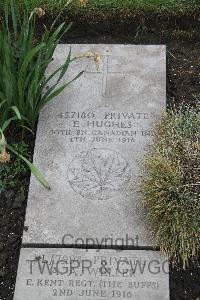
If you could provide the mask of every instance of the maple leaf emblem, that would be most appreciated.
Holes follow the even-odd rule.
[[[130,179],[131,175],[130,169],[128,163],[121,154],[112,150],[108,149],[102,149],[94,148],[87,151],[82,152],[74,158],[70,165],[68,169],[68,179],[69,183],[74,190],[79,194],[89,199],[96,199],[101,200],[108,199],[112,197],[118,192],[126,187]]]

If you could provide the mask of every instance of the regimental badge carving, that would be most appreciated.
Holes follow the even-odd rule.
[[[119,153],[115,151],[108,149],[94,148],[87,151],[83,151],[74,158],[69,166],[68,171],[68,180],[70,185],[75,192],[88,199],[105,200],[113,197],[121,191],[126,188],[131,177],[131,173],[129,165],[125,158]]]

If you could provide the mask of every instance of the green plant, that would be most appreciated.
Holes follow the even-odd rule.
[[[21,116],[19,111],[17,107],[15,106],[10,106],[8,103],[7,99],[3,99],[5,100],[0,101],[0,132],[5,132],[9,126],[11,122],[17,120],[21,120]],[[12,117],[11,115],[12,112]]]
[[[200,216],[199,212],[200,208],[200,169],[199,165],[200,161],[200,146],[199,142],[200,124],[200,113],[198,109],[190,108],[186,108],[179,111],[172,111],[162,117],[156,125],[155,129],[154,142],[150,152],[146,155],[144,167],[144,172],[141,184],[141,191],[147,212],[147,216],[149,223],[155,234],[157,243],[173,262],[182,261],[184,268],[190,258],[194,257],[198,254],[200,246],[199,238],[200,234]]]
[[[71,57],[71,48],[65,63],[61,66],[52,74],[46,78],[45,74],[48,66],[52,60],[55,49],[62,35],[67,32],[71,25],[66,27],[64,22],[55,29],[59,15],[48,30],[44,25],[44,31],[40,41],[36,40],[36,16],[41,17],[44,13],[41,8],[36,8],[31,12],[29,6],[29,0],[23,0],[19,1],[11,0],[5,0],[0,4],[0,8],[3,12],[0,29],[0,102],[7,103],[1,107],[0,115],[7,121],[10,116],[10,108],[17,107],[22,117],[21,122],[25,122],[33,129],[39,113],[46,104],[63,91],[68,85],[82,74],[81,72],[69,82],[59,85],[61,80],[67,71],[70,64],[73,60]],[[45,91],[49,83],[54,78],[55,83]]]
[[[7,143],[4,133],[7,129],[12,121],[19,120],[21,120],[21,116],[19,111],[17,107],[15,106],[8,106],[7,108],[7,101],[6,99],[0,102],[0,110],[5,104],[5,108],[2,115],[1,114],[0,123],[0,166],[3,164],[10,162],[10,155],[7,151],[7,148],[8,149],[24,162],[26,163],[26,164],[37,179],[43,186],[49,189],[50,187],[48,183],[36,167],[24,156],[17,151],[17,150]],[[10,117],[7,119],[5,118],[9,116],[9,110],[13,111],[14,112],[14,116]]]
[[[45,188],[50,189],[50,187],[48,183],[43,176],[35,166],[24,156],[20,154],[17,150],[7,143],[2,128],[0,128],[0,165],[3,164],[10,162],[10,155],[7,151],[7,149],[8,149],[24,162],[29,168],[38,181],[42,184]],[[5,121],[6,124],[10,123],[7,121]]]
[[[60,81],[66,73],[70,64],[75,58],[71,60],[71,48],[64,64],[59,67],[48,77],[45,76],[47,67],[52,60],[55,49],[62,35],[66,33],[72,24],[66,27],[64,22],[55,29],[60,14],[59,13],[49,30],[45,27],[40,41],[35,40],[36,32],[36,16],[41,17],[45,12],[40,8],[36,8],[32,11],[30,11],[28,0],[22,0],[18,1],[12,0],[5,0],[0,2],[0,10],[3,14],[0,20],[0,114],[0,164],[10,162],[10,154],[6,151],[9,150],[26,163],[36,178],[48,189],[49,185],[42,175],[34,165],[30,163],[27,158],[6,142],[5,133],[9,127],[11,122],[19,123],[24,126],[28,124],[29,127],[34,128],[37,119],[40,112],[46,104],[59,94],[72,82],[82,75],[83,71],[70,81],[64,84],[60,85]],[[51,80],[55,83],[49,88],[46,88]],[[67,5],[72,1],[68,0]]]
[[[6,164],[0,164],[0,193],[4,191],[8,188],[13,188],[17,186],[18,181],[19,177],[25,175],[27,172],[28,168],[18,156],[15,156],[11,161]],[[30,155],[28,151],[28,145],[24,142],[23,141],[16,144],[12,144],[11,146],[14,150],[27,159],[30,159]]]

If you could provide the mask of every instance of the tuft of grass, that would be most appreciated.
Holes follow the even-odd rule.
[[[174,12],[179,12],[181,13],[197,9],[200,7],[200,0],[190,0],[186,1],[182,0],[148,0],[150,1],[144,0],[74,0],[71,6],[67,7],[66,11],[70,10],[74,10],[75,12],[79,11],[83,9],[96,11],[104,9],[105,10],[116,9],[121,10],[125,9],[136,10],[152,11],[159,12],[164,10]],[[46,9],[49,13],[53,13],[55,14],[62,10],[66,4],[68,0],[62,0],[58,1],[54,0],[30,0],[32,7],[36,7],[41,6]]]
[[[184,268],[188,263],[190,258],[197,256],[200,248],[200,174],[200,145],[199,141],[200,131],[200,113],[198,109],[188,107],[177,111],[171,111],[163,116],[155,126],[155,132],[153,144],[148,154],[146,155],[144,165],[144,173],[141,182],[141,191],[146,209],[149,223],[155,234],[157,243],[160,247],[162,251],[168,255],[172,262],[182,263]]]

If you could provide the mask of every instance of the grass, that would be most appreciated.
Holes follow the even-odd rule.
[[[199,239],[200,233],[200,217],[199,213],[200,209],[200,146],[199,142],[200,124],[200,113],[197,109],[191,108],[186,108],[185,111],[171,112],[163,116],[156,126],[155,131],[154,142],[151,151],[146,155],[145,162],[144,175],[141,184],[141,191],[147,211],[147,218],[151,227],[155,233],[157,242],[161,248],[170,258],[174,262],[182,263],[185,268],[190,258],[197,256],[200,249],[200,243]]]
[[[173,12],[180,12],[182,13],[195,10],[200,7],[200,0],[186,0],[188,1],[180,0],[73,0],[71,6],[71,10],[79,11],[83,9],[89,11],[110,10],[114,9],[121,10],[137,10],[152,11],[159,12],[165,10]],[[63,0],[59,1],[53,0],[30,0],[31,5],[34,7],[42,6],[48,13],[52,13],[56,14],[64,7],[68,0]],[[66,8],[66,11],[70,9]]]

